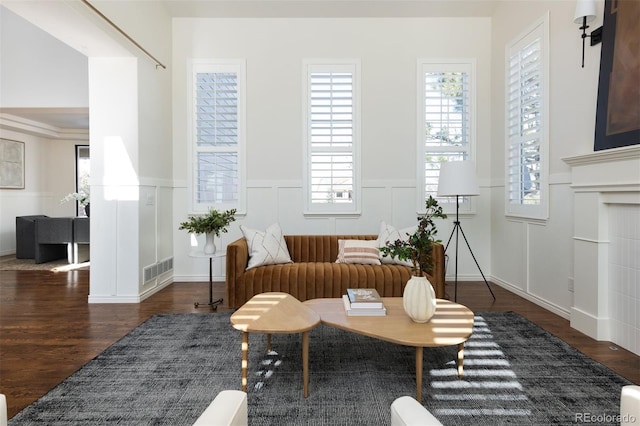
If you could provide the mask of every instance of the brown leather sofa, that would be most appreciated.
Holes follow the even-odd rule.
[[[338,252],[338,239],[376,240],[378,235],[285,235],[284,237],[293,263],[261,266],[246,270],[249,258],[246,240],[241,238],[229,244],[226,253],[226,302],[229,307],[238,308],[255,295],[264,292],[286,292],[302,301],[317,298],[336,298],[346,294],[346,288],[374,288],[384,297],[401,297],[406,283],[410,279],[411,273],[410,267],[394,264],[371,265],[336,263]],[[445,298],[445,265],[444,246],[435,243],[433,251],[434,267],[428,277],[433,286],[437,297]]]

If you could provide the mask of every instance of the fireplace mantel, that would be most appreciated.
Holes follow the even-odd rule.
[[[571,186],[574,192],[574,238],[574,259],[573,263],[574,285],[573,305],[571,309],[571,326],[584,333],[598,340],[611,340],[612,315],[611,300],[612,285],[610,281],[611,241],[609,236],[612,206],[621,205],[637,207],[640,213],[640,145],[631,146],[562,158],[571,168]]]
[[[572,189],[580,191],[610,192],[627,191],[636,192],[640,191],[640,145],[619,148],[563,158],[564,162],[572,168]]]
[[[613,162],[618,161],[626,161],[633,158],[640,159],[640,145],[634,145],[632,146],[619,148],[594,152],[586,154],[563,158],[563,161],[572,167],[592,164]]]

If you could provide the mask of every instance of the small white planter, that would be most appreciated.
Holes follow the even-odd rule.
[[[214,254],[215,254],[216,250],[215,241],[214,243],[215,233],[213,233],[215,232],[205,233],[206,239],[204,247],[204,253],[209,255]]]

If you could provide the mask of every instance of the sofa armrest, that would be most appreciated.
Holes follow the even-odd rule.
[[[238,280],[244,273],[248,264],[249,256],[248,246],[245,238],[243,237],[227,245],[226,252],[226,298],[227,306],[232,307],[236,306],[236,296],[234,291],[238,283]]]
[[[90,244],[90,217],[77,217],[73,219],[73,239],[74,243]]]
[[[49,216],[41,215],[35,215],[31,216],[24,216],[16,217],[16,258],[21,259],[35,259],[35,246],[37,243],[35,229],[35,223],[37,219],[46,218]]]
[[[212,425],[229,426],[244,426],[248,425],[248,420],[247,397],[246,393],[238,390],[222,390],[213,401],[195,422],[193,426],[208,426]]]
[[[7,426],[8,422],[7,408],[6,397],[4,394],[0,394],[0,426]]]
[[[73,263],[73,252],[72,248],[73,240],[73,218],[69,217],[46,217],[35,220],[35,235],[36,239],[35,254],[35,264],[43,263],[67,257],[69,263]]]
[[[433,426],[442,425],[442,423],[436,418],[423,406],[414,398],[407,396],[402,396],[393,401],[391,405],[391,426]]]
[[[636,385],[627,385],[622,387],[621,393],[620,412],[620,422],[621,426],[631,425],[636,424],[640,418],[640,386]]]

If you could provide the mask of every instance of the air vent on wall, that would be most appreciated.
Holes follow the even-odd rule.
[[[173,258],[168,258],[152,265],[145,267],[143,271],[144,279],[145,283],[150,281],[154,279],[158,276],[167,272],[173,269]]]

